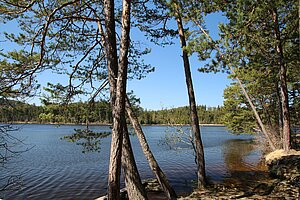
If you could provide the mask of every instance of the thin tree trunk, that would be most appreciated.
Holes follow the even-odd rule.
[[[124,81],[123,90],[122,106],[123,112],[122,110],[123,128],[124,132],[123,133],[123,146],[122,161],[125,177],[125,181],[129,199],[143,200],[147,200],[147,195],[140,178],[135,161],[132,149],[131,147],[129,135],[126,123],[125,113],[126,91],[126,84],[127,76],[125,76],[127,74],[128,60],[128,55],[130,40],[130,14],[131,0],[123,0],[122,21],[122,32],[120,48],[119,63],[119,74],[124,67],[124,78],[123,83]],[[118,76],[117,87],[119,80]]]
[[[282,137],[283,121],[282,114],[282,108],[281,104],[282,106],[280,95],[279,83],[277,83],[276,93],[277,101],[277,111],[278,119],[279,135],[281,139]]]
[[[275,147],[276,142],[272,141],[275,140],[275,137],[273,136],[266,130],[264,125],[252,101],[244,87],[242,83],[238,77],[235,77],[239,85],[242,90],[243,93],[248,101],[248,102],[254,113],[258,123],[268,142],[270,146],[273,151],[276,150],[276,145]],[[235,73],[232,67],[230,67],[231,70],[234,75]]]
[[[138,120],[133,111],[130,103],[128,97],[126,97],[126,111],[132,125],[136,133],[142,148],[143,152],[145,156],[148,161],[150,167],[157,179],[168,198],[169,199],[173,200],[177,199],[177,196],[175,192],[168,181],[167,178],[159,166],[153,155],[147,142],[146,138],[140,125]]]
[[[194,135],[195,140],[196,158],[198,167],[197,171],[198,181],[198,188],[204,188],[205,186],[205,167],[204,152],[201,137],[200,131],[199,122],[196,105],[196,103],[193,86],[188,55],[185,49],[186,47],[186,40],[185,36],[181,17],[178,8],[177,9],[176,18],[177,22],[180,39],[182,51],[182,58],[183,58],[185,74],[189,100],[190,114],[190,118],[192,129],[192,131]]]
[[[273,15],[274,29],[276,41],[276,49],[278,58],[278,62],[280,69],[279,73],[280,81],[280,87],[281,101],[283,124],[283,128],[282,133],[283,137],[282,138],[283,148],[285,151],[289,151],[291,147],[290,140],[291,129],[289,112],[288,97],[287,83],[286,76],[287,71],[286,67],[284,63],[284,58],[282,45],[281,40],[281,36],[279,26],[278,17],[276,8],[272,9]]]
[[[126,190],[127,190],[128,195],[129,199],[138,200],[148,200],[147,195],[143,185],[142,184],[139,173],[138,172],[133,153],[131,145],[128,131],[127,126],[124,127],[123,135],[123,139],[122,160],[122,165],[125,177]]]

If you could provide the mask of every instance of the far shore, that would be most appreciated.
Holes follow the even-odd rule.
[[[29,122],[23,121],[13,121],[11,122],[0,122],[0,124],[33,124],[50,125],[86,125],[86,123],[59,123],[57,122],[53,123],[49,122],[45,122],[27,121]],[[191,126],[188,124],[142,124],[140,125],[147,126]],[[113,124],[109,123],[103,123],[91,122],[87,125],[92,126],[110,126]],[[223,124],[198,124],[201,126],[226,126]]]

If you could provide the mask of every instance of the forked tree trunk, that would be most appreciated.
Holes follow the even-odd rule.
[[[192,131],[194,135],[194,140],[195,144],[197,165],[198,169],[197,168],[198,184],[198,188],[204,188],[205,186],[205,168],[204,151],[202,143],[200,131],[199,122],[196,105],[196,103],[193,86],[190,68],[190,65],[188,55],[185,49],[186,47],[186,40],[184,32],[183,25],[180,12],[179,11],[178,6],[177,9],[176,17],[180,39],[182,51],[182,58],[183,58],[185,74],[189,100],[190,116],[190,120],[192,128]]]
[[[291,147],[290,139],[291,129],[289,112],[288,97],[287,83],[286,76],[287,70],[284,62],[283,47],[282,49],[281,35],[279,27],[278,16],[276,8],[275,7],[272,11],[273,16],[274,28],[276,44],[276,49],[278,60],[278,64],[280,68],[279,74],[280,82],[281,105],[282,109],[283,129],[282,132],[282,142],[283,148],[285,151],[289,151]]]
[[[153,154],[152,153],[148,144],[145,136],[137,118],[133,111],[130,103],[128,97],[126,97],[126,111],[132,125],[138,138],[145,156],[148,161],[150,167],[157,179],[168,198],[169,199],[173,200],[177,199],[177,196],[175,192],[168,181],[167,178],[159,166]]]
[[[108,61],[108,69],[111,98],[110,96],[113,116],[113,121],[112,138],[109,169],[108,192],[108,199],[114,200],[120,198],[120,178],[121,156],[123,153],[123,164],[127,190],[130,199],[147,199],[146,194],[141,182],[134,159],[126,124],[125,113],[125,107],[126,85],[127,79],[128,55],[130,39],[129,35],[130,31],[130,0],[123,0],[122,19],[122,27],[121,32],[122,32],[119,55],[119,61],[118,63],[116,40],[114,10],[114,0],[104,0],[105,12],[105,16],[106,34],[105,34],[99,22],[98,25],[101,34],[106,36],[102,41],[104,42]],[[124,145],[122,154],[122,145]]]

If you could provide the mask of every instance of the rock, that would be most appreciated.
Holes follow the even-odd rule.
[[[270,194],[274,188],[275,187],[271,184],[265,183],[261,183],[259,184],[255,187],[253,189],[253,193],[256,194],[263,196],[266,195]]]
[[[294,151],[287,153],[287,154],[281,151],[270,153],[267,162],[269,172],[271,176],[278,179],[273,185],[273,189],[269,196],[270,197],[283,197],[283,199],[299,199],[300,187],[300,151]]]
[[[267,161],[269,172],[274,179],[267,178],[264,182],[261,182],[256,185],[251,186],[248,190],[244,190],[237,185],[233,185],[229,187],[221,184],[220,185],[216,184],[210,187],[205,190],[198,191],[194,191],[190,196],[180,198],[181,200],[212,199],[243,199],[247,200],[251,199],[255,200],[260,199],[289,199],[293,200],[300,199],[300,151],[293,151],[286,153],[282,150],[278,150],[280,151],[273,152],[267,156]]]
[[[265,156],[266,163],[269,164],[275,160],[277,160],[283,157],[293,155],[298,156],[296,155],[300,156],[300,151],[297,151],[293,149],[287,152],[286,152],[282,149],[278,150],[272,152]]]
[[[270,175],[276,178],[278,178],[282,180],[296,180],[300,179],[296,177],[300,176],[300,155],[290,155],[288,156],[284,156],[273,160],[268,162],[269,171]]]
[[[272,197],[285,197],[282,199],[299,199],[299,187],[293,185],[288,182],[290,181],[279,181],[274,187],[274,188],[269,196]]]

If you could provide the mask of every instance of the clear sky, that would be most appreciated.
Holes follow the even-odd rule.
[[[185,81],[184,71],[179,38],[174,39],[175,44],[163,48],[155,45],[143,39],[143,43],[148,47],[152,49],[151,53],[145,56],[144,59],[146,64],[150,64],[155,67],[155,72],[148,74],[147,77],[141,80],[133,80],[128,82],[128,91],[133,90],[135,95],[141,99],[141,106],[146,109],[156,110],[164,108],[170,108],[188,105],[188,99]],[[196,70],[206,63],[197,61],[196,55],[190,58],[190,60],[196,101],[198,105],[217,106],[223,104],[223,89],[232,82],[227,78],[227,74],[220,73],[216,74],[212,73],[208,74],[201,73]],[[219,13],[206,17],[207,23],[207,27],[214,38],[218,37],[218,23],[224,21],[224,18]],[[47,82],[66,84],[68,80],[59,75],[48,72],[38,75],[38,79],[42,86],[45,86]],[[15,32],[17,29],[16,24],[6,24],[0,28],[2,33],[4,29],[8,32]],[[137,38],[144,38],[142,34],[132,33],[131,36],[134,41]],[[30,100],[31,103],[40,104],[39,97]],[[9,48],[16,48],[12,44]]]
[[[154,72],[147,75],[147,77],[141,80],[135,80],[128,82],[128,90],[134,90],[134,92],[141,100],[141,107],[149,109],[156,110],[164,108],[169,108],[189,105],[188,104],[188,96],[187,92],[181,51],[179,38],[175,39],[176,44],[164,48],[152,45],[148,42],[149,47],[151,47],[152,52],[144,58],[146,63],[150,63],[156,67]],[[223,104],[223,90],[230,84],[231,80],[227,78],[227,74],[219,73],[216,74],[212,73],[207,74],[198,72],[197,69],[205,64],[205,62],[201,62],[194,56],[190,58],[191,70],[193,78],[193,82],[196,99],[196,103],[199,105],[216,106]],[[224,18],[219,13],[206,17],[207,27],[214,38],[218,38],[218,23],[224,21]]]
[[[141,98],[141,106],[144,108],[155,110],[159,109],[183,106],[188,105],[188,99],[183,64],[181,53],[180,44],[175,45],[163,48],[153,48],[151,54],[145,58],[146,63],[148,61],[156,67],[155,72],[147,75],[147,77],[141,80],[128,81],[128,90],[133,90],[136,95]],[[215,106],[223,104],[223,89],[231,83],[226,74],[217,73],[219,74],[209,73],[209,74],[197,72],[197,68],[204,64],[200,63],[196,58],[190,59],[191,63],[191,69],[193,78],[193,82],[197,105]]]

